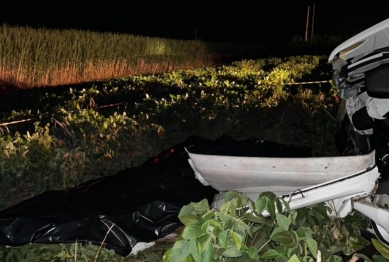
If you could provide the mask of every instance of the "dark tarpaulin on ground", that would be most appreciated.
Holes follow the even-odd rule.
[[[188,157],[185,148],[194,153],[237,156],[298,157],[311,157],[311,150],[307,148],[290,147],[270,142],[253,139],[238,141],[225,135],[214,141],[207,140],[192,136],[181,143],[161,152],[158,156],[150,158],[140,166],[124,170],[112,176],[89,181],[74,188],[58,191],[50,191],[34,197],[0,212],[0,245],[19,246],[31,243],[76,243],[89,242],[100,245],[110,227],[114,224],[104,243],[104,247],[111,249],[123,256],[129,255],[137,242],[150,242],[166,236],[182,225],[178,219],[178,214],[182,206],[194,202],[198,202],[205,198],[211,203],[217,191],[208,186],[203,186],[196,178],[188,162]]]

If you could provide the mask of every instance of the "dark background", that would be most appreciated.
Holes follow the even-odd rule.
[[[14,1],[8,4],[2,2],[0,10],[0,23],[6,23],[10,25],[28,25],[34,27],[89,29],[87,30],[118,32],[169,38],[195,39],[195,27],[199,39],[210,42],[255,44],[264,45],[290,42],[293,37],[297,35],[304,37],[307,9],[310,3],[312,15],[312,3],[315,3],[315,21],[314,34],[323,34],[344,35],[354,34],[375,24],[389,17],[389,10],[385,8],[384,1],[337,1],[331,0],[311,1],[307,0],[281,1],[204,1],[103,1],[34,1]]]

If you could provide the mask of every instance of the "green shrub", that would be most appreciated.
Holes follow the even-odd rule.
[[[370,243],[361,237],[359,228],[363,223],[362,217],[357,215],[348,217],[343,220],[339,218],[331,218],[327,215],[328,207],[323,204],[319,204],[296,210],[290,210],[289,205],[283,198],[278,198],[273,192],[262,192],[254,202],[245,195],[234,191],[225,193],[225,203],[221,206],[220,210],[210,209],[206,200],[184,206],[179,213],[179,219],[186,227],[171,249],[167,250],[163,257],[163,262],[177,262],[188,261],[205,262],[228,261],[243,261],[247,262],[266,261],[317,261],[319,253],[322,261],[333,261],[338,262],[342,261],[341,253],[350,254]]]

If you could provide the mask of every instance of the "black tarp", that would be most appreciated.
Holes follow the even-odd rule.
[[[185,148],[194,153],[222,155],[246,156],[289,157],[295,156],[304,157],[311,157],[311,150],[307,148],[290,147],[270,142],[253,139],[238,141],[227,136],[223,136],[215,141],[211,141],[192,136],[183,142],[172,147],[149,159],[140,166],[124,170],[112,176],[89,181],[74,188],[58,191],[46,192],[0,212],[0,245],[19,246],[31,243],[60,243],[89,242],[100,245],[110,227],[115,224],[104,242],[104,246],[123,256],[128,256],[137,242],[150,242],[169,234],[182,225],[178,219],[178,214],[182,206],[194,202],[198,202],[205,198],[211,203],[216,192],[212,187],[202,185],[196,178],[188,162],[188,157]]]

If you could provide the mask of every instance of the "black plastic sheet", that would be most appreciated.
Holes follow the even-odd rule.
[[[112,176],[89,181],[74,188],[58,191],[46,192],[0,212],[0,245],[19,246],[31,243],[76,243],[89,242],[100,245],[110,227],[114,224],[104,243],[104,247],[111,249],[123,256],[129,255],[137,242],[150,242],[163,237],[169,234],[182,225],[178,219],[178,214],[182,206],[194,202],[198,202],[205,198],[211,203],[217,191],[208,186],[204,186],[195,178],[194,173],[188,162],[188,156],[185,147],[191,152],[206,154],[241,156],[293,157],[294,156],[307,157],[311,156],[311,149],[290,147],[270,142],[253,139],[238,141],[226,136],[221,137],[215,141],[206,140],[193,136],[153,157],[140,166],[124,170]]]

